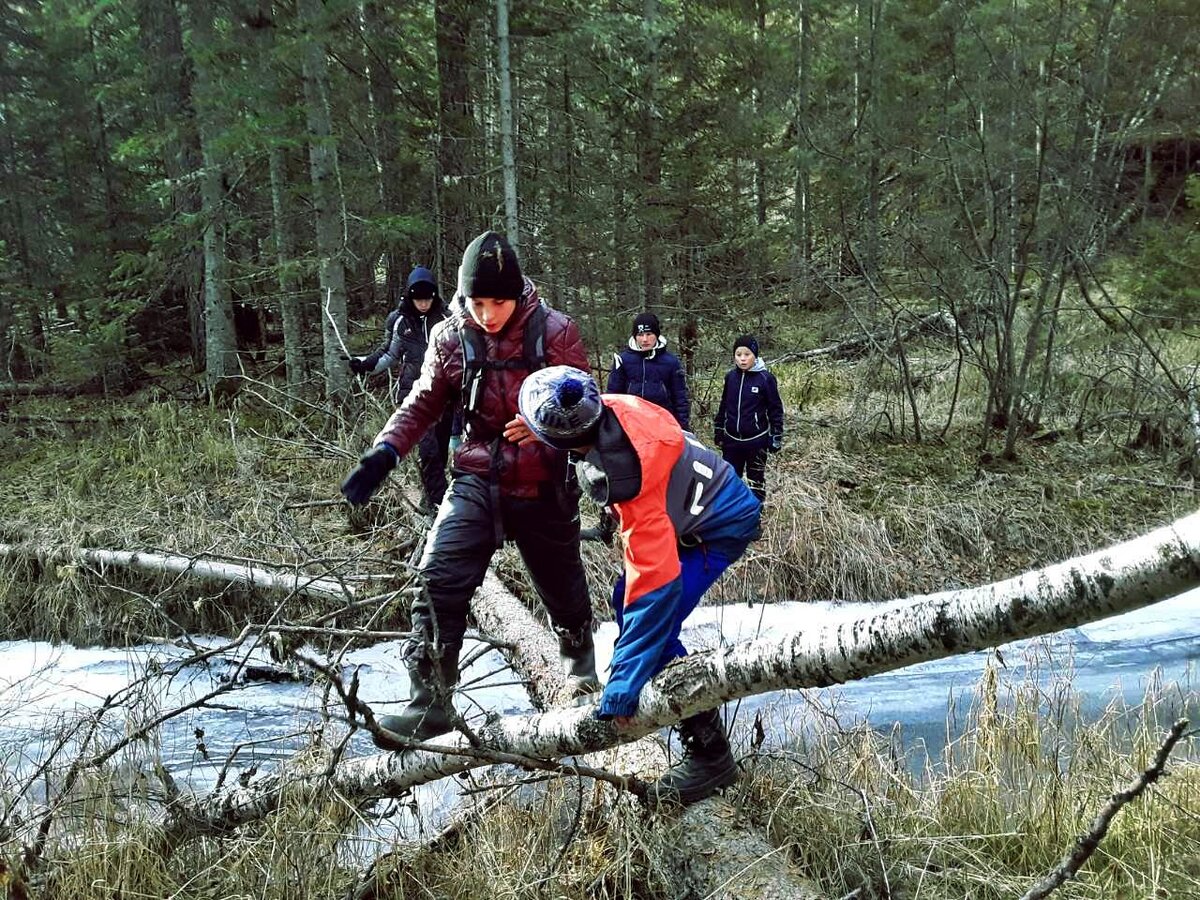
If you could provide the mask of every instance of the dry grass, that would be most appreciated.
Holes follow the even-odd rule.
[[[989,665],[976,687],[967,710],[950,710],[945,728],[955,736],[942,757],[931,762],[894,732],[879,732],[840,714],[835,696],[820,702],[807,695],[783,695],[772,716],[790,725],[789,735],[741,756],[745,776],[727,795],[753,827],[762,828],[823,895],[930,900],[1013,898],[1055,866],[1114,790],[1125,785],[1148,763],[1170,721],[1200,709],[1200,696],[1185,686],[1151,683],[1144,702],[1131,708],[1115,700],[1097,717],[1083,715],[1069,666],[1035,648],[1017,670]],[[608,786],[574,779],[528,781],[514,793],[506,787],[519,772],[472,785],[505,798],[434,845],[396,843],[384,822],[331,796],[325,804],[288,804],[264,822],[223,838],[192,841],[165,856],[158,847],[153,814],[158,801],[147,779],[120,765],[101,767],[78,784],[48,846],[48,878],[38,896],[82,898],[137,896],[276,900],[347,896],[372,859],[378,898],[594,898],[662,900],[676,896],[666,861],[671,852],[671,820],[652,819],[628,796],[616,797]],[[1192,896],[1200,866],[1200,763],[1193,735],[1176,749],[1165,778],[1119,813],[1109,834],[1080,876],[1056,894],[1065,900]],[[749,730],[739,725],[733,735],[735,750],[745,751]],[[316,769],[326,757],[315,753],[307,764]]]
[[[35,423],[7,427],[0,459],[0,541],[27,542],[57,547],[158,550],[241,562],[292,567],[316,576],[348,578],[397,571],[402,578],[420,535],[411,527],[404,490],[414,478],[413,466],[404,466],[366,514],[355,515],[339,500],[336,487],[384,415],[375,405],[352,420],[329,417],[309,409],[288,416],[266,402],[272,392],[261,386],[242,392],[231,409],[142,396],[98,415],[89,404],[66,400],[28,401],[22,409]],[[0,623],[10,635],[118,643],[185,630],[230,631],[274,613],[276,599],[243,591],[112,572],[81,571],[79,567],[0,560]],[[293,621],[324,612],[305,599],[292,598],[286,611]],[[88,424],[55,424],[82,417]]]
[[[1032,655],[1026,673],[1015,677],[991,664],[978,685],[963,723],[947,722],[958,734],[941,759],[921,765],[896,735],[840,722],[834,710],[802,709],[794,748],[754,756],[744,800],[776,842],[789,847],[802,870],[834,898],[861,889],[860,896],[928,898],[1013,898],[1055,867],[1112,794],[1145,769],[1173,719],[1200,709],[1200,695],[1177,686],[1150,685],[1144,704],[1132,709],[1114,700],[1097,719],[1083,716],[1067,670]],[[1191,897],[1200,867],[1200,764],[1194,738],[1178,748],[1165,778],[1143,798],[1125,807],[1080,879],[1063,887],[1057,896],[1065,898]]]

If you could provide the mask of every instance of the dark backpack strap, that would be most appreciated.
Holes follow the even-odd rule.
[[[540,301],[524,327],[522,358],[499,361],[488,358],[483,335],[473,328],[459,327],[459,336],[463,354],[461,397],[463,416],[464,435],[469,437],[472,418],[478,413],[484,390],[484,372],[489,369],[496,370],[522,370],[529,373],[546,367],[545,337],[546,333],[547,307]]]
[[[482,373],[486,357],[486,350],[482,335],[470,328],[460,327],[458,331],[463,360],[460,400],[463,414],[462,419],[465,436],[469,431],[470,421],[477,410],[482,397],[483,383]]]
[[[528,372],[533,372],[546,367],[545,337],[546,333],[547,307],[543,302],[539,301],[537,306],[526,325],[524,336],[523,352],[525,367]]]

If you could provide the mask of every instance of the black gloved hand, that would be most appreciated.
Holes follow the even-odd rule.
[[[770,442],[768,449],[770,453],[778,453],[782,448],[782,435],[771,435]]]
[[[367,502],[397,464],[398,458],[396,451],[386,444],[380,444],[363,454],[355,468],[347,475],[340,487],[341,492],[352,505],[362,505]]]
[[[345,357],[349,368],[352,373],[358,375],[367,374],[374,367],[367,364],[365,358],[361,357]]]
[[[721,428],[716,428],[714,431],[714,444],[719,447],[723,445],[725,438],[725,431]]]

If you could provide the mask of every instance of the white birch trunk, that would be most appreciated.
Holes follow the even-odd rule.
[[[310,575],[306,573],[216,561],[182,555],[92,548],[59,548],[25,544],[0,543],[0,557],[35,559],[52,563],[93,565],[102,570],[109,568],[126,568],[158,575],[186,576],[214,582],[243,584],[256,589],[277,593],[293,593],[318,599],[348,602],[354,599],[351,590],[335,579]]]
[[[499,65],[500,123],[507,238],[513,249],[519,253],[519,230],[516,165],[515,161],[514,116],[512,95],[508,9],[508,0],[496,0],[498,57]]]
[[[692,714],[738,698],[777,690],[829,686],[917,663],[991,647],[1017,639],[1053,632],[1152,604],[1200,586],[1200,512],[1139,538],[992,585],[872,605],[858,618],[826,624],[816,629],[703,652],[673,662],[641,692],[639,713],[626,730],[593,718],[591,708],[565,708],[532,715],[495,718],[477,730],[483,744],[473,748],[462,734],[443,735],[435,747],[345,759],[323,779],[277,771],[204,798],[183,798],[173,807],[166,827],[170,841],[217,832],[263,818],[286,798],[316,798],[331,790],[354,802],[399,795],[409,788],[491,763],[490,751],[549,760],[588,753],[638,739]]]

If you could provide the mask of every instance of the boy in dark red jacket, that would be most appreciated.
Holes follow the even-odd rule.
[[[410,271],[399,305],[388,316],[385,323],[383,343],[372,353],[365,356],[348,358],[348,367],[356,375],[376,375],[394,368],[397,372],[392,399],[397,406],[403,401],[417,379],[433,328],[447,316],[447,308],[438,291],[435,277],[429,269],[419,266]],[[420,440],[417,445],[420,477],[426,511],[432,513],[441,502],[447,486],[446,469],[449,445],[453,428],[453,411],[448,411]]]
[[[352,504],[364,504],[400,460],[447,408],[462,408],[464,440],[455,453],[452,481],[429,532],[420,566],[423,589],[411,610],[413,634],[403,650],[411,678],[410,704],[398,715],[381,717],[379,723],[389,734],[374,734],[375,743],[386,749],[403,749],[406,739],[423,740],[453,728],[452,688],[456,681],[470,598],[483,580],[493,554],[507,537],[516,543],[559,637],[570,690],[581,696],[600,689],[595,670],[590,599],[579,551],[578,492],[568,480],[567,454],[539,442],[517,415],[518,392],[531,369],[541,363],[530,359],[530,334],[544,364],[584,368],[589,364],[576,324],[566,316],[541,304],[531,281],[523,277],[514,251],[502,236],[487,231],[467,246],[459,274],[459,289],[448,318],[434,330],[417,383],[342,485],[341,491]]]
[[[682,623],[716,579],[742,555],[759,528],[761,504],[724,461],[690,434],[682,430],[667,411],[638,397],[600,393],[592,376],[564,366],[538,371],[525,380],[520,396],[521,415],[541,440],[572,452],[580,482],[596,502],[609,506],[618,520],[624,555],[624,572],[615,585],[612,602],[619,631],[607,680],[596,716],[618,720],[636,715],[641,688],[673,659],[687,654],[679,638]],[[686,756],[651,788],[649,802],[693,803],[734,782],[739,775],[718,713],[715,708],[683,719],[680,728]]]

